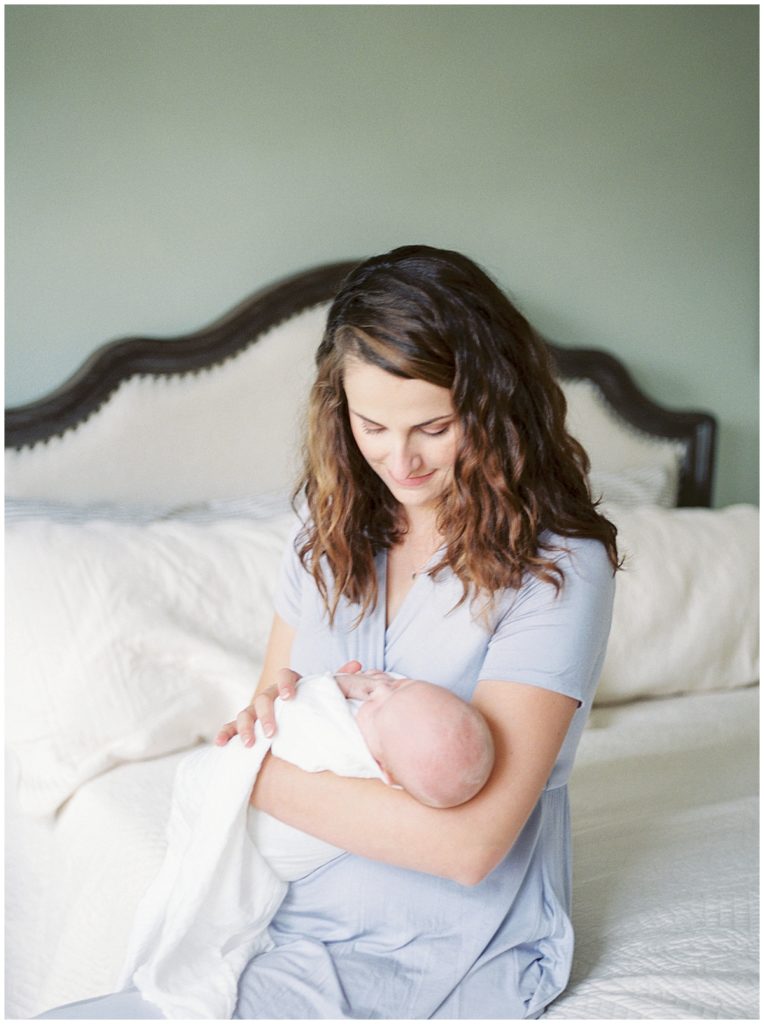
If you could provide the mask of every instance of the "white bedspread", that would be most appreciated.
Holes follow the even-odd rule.
[[[577,943],[570,987],[546,1012],[549,1017],[584,1019],[641,1018],[758,1018],[757,819],[758,689],[750,688],[654,700],[595,710],[582,741],[571,785],[574,852],[574,921]],[[161,864],[173,773],[183,754],[114,768],[80,789],[52,821],[19,817],[8,802],[6,1015],[27,1018],[54,1005],[114,990],[123,963],[135,906]]]
[[[331,675],[304,677],[294,698],[286,702],[277,699],[274,709],[278,728],[272,740],[266,738],[258,721],[254,747],[246,748],[237,736],[224,747],[207,746],[183,759],[177,770],[167,832],[167,849],[160,871],[141,901],[132,930],[126,962],[118,987],[133,985],[169,1019],[230,1019],[235,1009],[238,979],[250,957],[273,947],[267,929],[286,892],[287,884],[338,855],[343,851],[250,808],[249,798],[255,778],[268,751],[310,772],[329,770],[337,774],[381,779],[381,773],[364,742],[348,703]]]
[[[696,695],[594,710],[571,783],[574,848],[573,914],[577,943],[570,985],[564,995],[548,1009],[546,1017],[612,1019],[759,1018],[758,893],[758,687],[725,694]]]

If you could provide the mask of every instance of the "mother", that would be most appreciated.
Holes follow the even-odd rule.
[[[270,929],[276,948],[251,960],[239,983],[238,1018],[536,1018],[566,985],[572,959],[570,832],[567,781],[604,658],[618,561],[614,527],[594,507],[586,481],[587,456],[565,429],[565,401],[540,338],[499,288],[472,261],[454,252],[410,245],[367,261],[351,272],[331,306],[311,396],[304,476],[298,492],[307,500],[307,522],[288,546],[262,678],[252,705],[221,729],[219,744],[238,733],[250,743],[255,716],[273,729],[273,698],[291,692],[300,673],[365,666],[430,680],[473,702],[488,719],[497,750],[493,775],[479,795],[457,809],[432,809],[377,781],[309,774],[269,756],[253,792],[254,805],[349,852],[292,885]],[[45,1016],[153,1017],[159,1014],[129,991],[52,1012]]]

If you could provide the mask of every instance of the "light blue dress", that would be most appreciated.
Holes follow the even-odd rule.
[[[275,608],[296,631],[291,665],[302,674],[335,670],[348,660],[444,685],[468,701],[479,680],[505,680],[543,687],[581,701],[545,789],[519,837],[501,864],[474,888],[346,853],[292,885],[270,928],[276,948],[253,959],[240,977],[237,1019],[431,1019],[536,1019],[567,984],[574,947],[570,915],[571,855],[567,783],[603,662],[612,611],[615,578],[603,545],[594,540],[558,539],[569,550],[557,556],[566,581],[558,597],[551,585],[530,577],[519,590],[500,594],[487,625],[473,617],[468,601],[455,608],[463,590],[456,577],[419,575],[389,627],[385,626],[386,554],[377,556],[380,599],[375,610],[354,629],[357,608],[342,602],[331,630],[313,581],[288,545]],[[159,1017],[159,1012],[130,991],[58,1009],[43,1016],[121,1018]]]

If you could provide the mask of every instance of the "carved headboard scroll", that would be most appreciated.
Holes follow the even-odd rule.
[[[677,442],[681,445],[678,494],[678,506],[711,506],[716,442],[716,420],[712,415],[704,412],[669,409],[654,402],[639,389],[622,362],[603,350],[566,348],[548,341],[560,378],[571,381],[580,380],[590,381],[599,391],[608,405],[619,418],[646,436]]]
[[[305,395],[314,371],[314,354],[322,334],[328,305],[344,277],[360,260],[328,264],[293,275],[259,291],[208,327],[184,336],[168,339],[137,337],[111,342],[99,348],[63,386],[37,401],[5,411],[6,496],[54,500],[85,504],[101,501],[174,504],[240,497],[289,488],[294,480]],[[569,349],[549,342],[568,399],[570,428],[588,450],[594,468],[610,471],[660,464],[678,466],[678,505],[710,505],[717,424],[709,413],[668,410],[645,397],[616,357],[598,350]]]
[[[89,418],[125,380],[138,375],[157,376],[183,374],[212,367],[232,358],[278,324],[303,311],[330,299],[347,273],[361,261],[344,261],[322,266],[290,276],[255,293],[210,325],[196,332],[173,338],[131,337],[109,342],[98,348],[62,386],[40,399],[25,405],[5,410],[5,447],[22,447],[60,434]]]

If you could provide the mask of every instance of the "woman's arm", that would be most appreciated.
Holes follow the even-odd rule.
[[[453,809],[435,809],[423,806],[406,793],[373,780],[339,778],[330,773],[309,773],[268,755],[253,790],[253,805],[288,823],[352,853],[404,867],[446,877],[465,885],[477,884],[498,865],[514,843],[542,791],[551,772],[577,706],[577,700],[536,686],[496,681],[480,681],[472,702],[485,716],[493,733],[496,755],[493,773],[483,790],[469,802]]]

